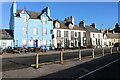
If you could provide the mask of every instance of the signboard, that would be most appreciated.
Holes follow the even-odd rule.
[[[38,40],[40,38],[36,37],[32,37],[33,40]]]
[[[55,39],[61,39],[59,40],[64,39],[66,38],[63,37],[58,37]]]
[[[57,43],[61,43],[61,41],[57,41]]]
[[[75,41],[72,40],[69,42],[73,43]]]

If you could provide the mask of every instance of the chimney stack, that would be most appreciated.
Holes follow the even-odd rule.
[[[16,0],[13,0],[14,3],[16,3]]]
[[[96,28],[96,24],[94,23],[93,23],[90,25],[94,28]]]
[[[79,27],[83,28],[84,26],[85,28],[85,23],[86,22],[82,21],[79,23]]]
[[[102,29],[98,30],[102,33],[104,33],[106,31]]]
[[[73,23],[74,26],[74,18],[75,17],[71,16],[66,18],[65,19],[64,21]]]
[[[106,33],[108,33],[108,30],[106,30]]]
[[[116,28],[120,28],[120,26],[117,22],[115,26]]]

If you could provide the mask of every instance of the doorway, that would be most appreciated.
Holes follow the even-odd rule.
[[[34,40],[34,47],[38,47],[38,40]]]

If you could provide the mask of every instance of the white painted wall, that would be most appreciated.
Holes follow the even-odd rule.
[[[11,46],[12,48],[13,44],[13,40],[0,40],[0,47],[4,48],[3,49],[9,46]]]
[[[96,43],[96,38],[97,40],[100,39],[100,45],[104,44],[103,43],[102,39],[103,41],[103,33],[99,33],[91,32],[90,34],[90,38],[92,38],[92,45],[94,46],[98,45]],[[98,36],[99,34],[100,36],[101,37]],[[93,36],[94,33],[94,38]],[[101,42],[102,42],[102,43],[101,44]]]
[[[53,29],[54,39],[53,39],[53,43],[56,49],[57,48],[57,39],[56,38],[57,38],[57,30],[60,30],[61,31],[61,38],[64,38],[64,31],[68,31],[68,40],[71,40],[71,31],[74,31],[74,36],[75,38],[78,38],[78,32],[81,32],[81,46],[83,46],[83,40],[82,39],[83,38],[83,32],[87,32],[82,30],[70,30],[70,29]],[[61,41],[63,41],[62,47],[64,47],[64,39],[61,39]],[[75,37],[75,32],[77,32],[77,37]],[[71,47],[71,45],[69,47]],[[78,43],[78,42],[77,43]],[[77,44],[78,45],[78,44]]]
[[[109,43],[113,44],[112,43],[112,40],[107,38],[107,36],[105,34],[103,37],[102,43],[103,41],[103,47],[106,47],[106,45],[111,46]]]

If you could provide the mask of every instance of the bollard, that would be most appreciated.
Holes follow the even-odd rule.
[[[60,64],[63,64],[63,52],[61,50],[60,55]]]
[[[104,55],[104,47],[102,51],[103,57]]]
[[[92,53],[93,59],[94,57],[94,50],[93,48]]]
[[[79,52],[79,60],[82,60],[82,54],[80,49]]]
[[[110,52],[112,55],[112,48],[111,46]]]
[[[36,68],[38,68],[38,59],[39,61],[38,56],[40,55],[36,54]]]
[[[117,51],[119,51],[119,47],[117,47]]]

